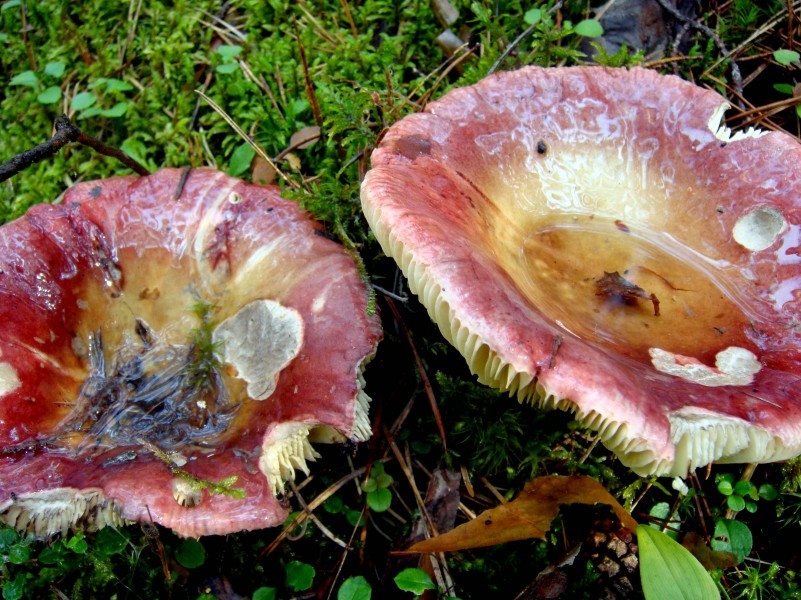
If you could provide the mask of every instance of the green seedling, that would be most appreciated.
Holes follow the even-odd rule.
[[[775,500],[778,496],[778,492],[774,486],[770,484],[764,484],[758,487],[750,481],[737,480],[734,474],[730,473],[723,473],[716,476],[716,483],[718,491],[726,497],[726,503],[728,508],[734,512],[738,512],[744,509],[752,513],[756,512],[757,508],[757,501],[761,499],[769,501]]]
[[[383,512],[389,509],[392,499],[392,493],[389,488],[393,483],[393,478],[385,472],[383,463],[375,462],[371,468],[369,477],[362,484],[362,490],[366,492],[367,504],[374,512]]]

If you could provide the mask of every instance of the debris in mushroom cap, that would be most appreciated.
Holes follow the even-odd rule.
[[[269,527],[283,522],[288,510],[274,496],[314,452],[306,437],[321,429],[320,441],[364,440],[371,434],[361,372],[382,335],[377,318],[368,312],[368,293],[352,259],[339,245],[318,234],[322,228],[280,195],[278,188],[250,185],[210,169],[191,170],[181,190],[181,170],[167,169],[145,178],[125,177],[80,184],[65,192],[63,205],[37,205],[24,217],[0,228],[0,509],[0,520],[41,538],[76,528],[152,519],[187,537]],[[290,440],[270,435],[283,422],[302,427]],[[261,471],[262,454],[278,457]]]
[[[768,462],[801,453],[801,328],[797,327],[801,296],[801,144],[781,132],[732,132],[721,123],[728,103],[716,93],[646,69],[530,67],[489,77],[473,86],[458,89],[391,127],[376,150],[361,190],[366,219],[386,254],[395,259],[446,338],[458,348],[480,380],[543,407],[573,410],[585,425],[597,429],[603,442],[636,472],[680,475],[712,461]],[[607,287],[595,288],[599,273],[637,274]],[[659,319],[619,305],[648,298]],[[547,140],[547,153],[540,153],[540,140]]]

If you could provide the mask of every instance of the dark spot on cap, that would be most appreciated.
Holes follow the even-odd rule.
[[[411,160],[413,160],[419,156],[424,155],[430,155],[431,149],[431,140],[417,135],[410,135],[396,140],[395,147],[396,152]]]
[[[93,199],[97,199],[101,195],[102,191],[102,187],[98,185],[94,187],[90,190],[89,194]]]
[[[547,146],[544,140],[540,139],[537,143],[537,152],[540,154],[545,154],[547,151]]]

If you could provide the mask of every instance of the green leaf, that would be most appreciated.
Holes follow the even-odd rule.
[[[106,90],[111,91],[119,91],[121,92],[133,90],[134,86],[129,82],[114,78],[109,78],[104,81]]]
[[[71,105],[72,109],[76,111],[81,111],[91,106],[96,103],[97,99],[94,93],[88,92],[80,92],[73,97]]]
[[[380,488],[367,493],[367,498],[366,498],[368,506],[375,512],[383,512],[389,509],[392,499],[392,494],[390,490],[386,488]]]
[[[229,165],[229,174],[236,177],[248,171],[256,153],[254,149],[250,144],[244,142],[236,148],[232,154]]]
[[[794,86],[786,83],[773,83],[773,88],[777,91],[781,93],[789,95],[793,95],[794,91]]]
[[[25,596],[25,585],[26,579],[24,573],[18,573],[15,577],[13,581],[8,581],[2,585],[2,593],[4,600],[19,600]]]
[[[255,590],[252,596],[252,600],[276,600],[277,596],[277,588],[263,586]]]
[[[295,560],[285,564],[285,570],[286,574],[285,583],[287,587],[294,591],[304,591],[311,588],[315,574],[315,570],[311,565]]]
[[[141,164],[146,165],[146,159],[147,149],[145,145],[141,140],[130,137],[121,144],[121,150],[129,156]]]
[[[681,522],[675,518],[669,522],[667,520],[671,513],[671,506],[666,502],[659,502],[654,505],[649,512],[649,516],[653,517],[658,521],[660,521],[671,528],[665,534],[674,539],[678,538]],[[659,529],[655,524],[653,527]]]
[[[237,45],[221,45],[215,50],[222,58],[225,62],[231,61],[242,52],[242,47]]]
[[[230,74],[236,71],[240,68],[238,63],[234,62],[230,62],[228,63],[224,63],[216,67],[215,71],[222,74]]]
[[[205,560],[205,550],[201,543],[197,540],[192,538],[186,538],[175,551],[175,558],[181,565],[189,569],[196,568],[202,565]]]
[[[411,592],[417,595],[420,595],[427,590],[436,589],[436,586],[427,573],[418,568],[407,568],[400,572],[394,579],[394,581],[400,590]]]
[[[89,118],[96,116],[100,114],[102,109],[97,106],[92,106],[82,111],[78,114],[78,118],[84,119]]]
[[[16,85],[34,88],[38,88],[39,83],[37,75],[32,70],[28,70],[13,76],[7,85]]]
[[[640,554],[640,572],[643,591],[646,600],[719,600],[720,595],[713,580],[699,562],[687,549],[661,532],[646,525],[638,525],[636,532]]]
[[[385,473],[382,473],[375,478],[377,488],[387,488],[393,484],[393,478],[389,475]]]
[[[58,78],[62,77],[65,70],[65,64],[61,62],[51,62],[46,64],[44,68],[44,72],[46,75]]]
[[[7,558],[7,561],[13,564],[24,564],[29,560],[30,556],[30,550],[27,546],[19,545],[15,545],[10,548]]]
[[[84,537],[83,533],[76,533],[73,537],[69,538],[65,543],[64,541],[64,546],[69,549],[73,552],[77,554],[85,554],[88,549],[88,544]]]
[[[102,557],[109,557],[113,555],[121,553],[127,547],[129,540],[129,535],[127,531],[122,529],[116,529],[113,527],[105,527],[98,532],[95,538],[95,547],[98,554]]]
[[[741,480],[736,482],[734,488],[734,492],[742,496],[751,496],[752,490],[756,487],[749,481],[745,481]]]
[[[745,501],[743,497],[739,495],[733,494],[726,498],[728,508],[735,512],[739,512],[745,508]]]
[[[576,24],[572,31],[581,36],[593,38],[602,36],[604,32],[603,28],[599,21],[594,19],[585,19]]]
[[[377,483],[375,478],[371,477],[362,483],[361,487],[363,491],[369,493],[373,492],[378,488]]]
[[[720,493],[724,495],[729,496],[735,491],[730,481],[723,480],[718,483],[717,488]]]
[[[111,118],[118,118],[124,116],[126,113],[129,105],[125,102],[121,102],[116,104],[110,109],[101,109],[99,112],[100,115]]]
[[[21,0],[9,0],[3,4],[0,8],[0,12],[4,12],[10,9],[21,5]]]
[[[716,523],[714,535],[710,545],[713,550],[724,551],[735,555],[740,563],[750,553],[753,545],[753,538],[750,530],[746,525],[739,521],[731,519],[718,519]]]
[[[542,16],[542,10],[537,8],[533,8],[524,13],[524,21],[529,25],[533,25],[537,23],[541,20]]]
[[[758,488],[758,493],[759,497],[765,500],[770,501],[775,500],[778,496],[778,492],[774,486],[770,484],[764,484]]]
[[[323,503],[322,508],[330,514],[337,514],[345,511],[346,509],[345,504],[340,497],[335,495],[330,497]]]
[[[355,527],[359,526],[363,526],[365,521],[363,514],[359,511],[353,510],[348,509],[345,514],[346,519],[351,526]]]
[[[13,529],[9,528],[0,529],[0,551],[6,551],[12,546],[19,541],[19,536],[17,532]]]
[[[46,105],[50,104],[54,104],[60,101],[62,96],[61,89],[59,86],[51,86],[47,88],[37,96],[37,102]]]
[[[787,66],[794,62],[798,62],[801,57],[797,51],[790,50],[784,49],[780,49],[773,52],[773,56],[776,61],[782,65]]]
[[[371,586],[363,576],[355,576],[345,580],[339,589],[337,595],[337,600],[370,600],[372,591]]]

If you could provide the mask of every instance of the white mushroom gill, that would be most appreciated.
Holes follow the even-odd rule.
[[[770,132],[762,130],[752,127],[742,130],[734,132],[728,127],[722,123],[724,114],[732,107],[727,103],[721,103],[713,112],[708,121],[708,127],[715,137],[723,142],[729,143],[749,138],[758,138]]]
[[[259,468],[267,479],[271,490],[276,494],[283,494],[285,481],[294,480],[296,469],[309,475],[309,469],[306,462],[315,460],[321,456],[314,449],[309,441],[310,432],[316,424],[294,422],[278,423],[265,437],[262,446],[262,451],[259,461]]]
[[[70,487],[22,494],[0,505],[0,521],[20,531],[26,532],[38,539],[46,539],[57,534],[65,535],[71,528],[82,528],[92,531],[108,526],[120,526],[127,523],[121,516],[120,504],[116,501],[106,498],[100,490],[94,489],[77,490]]]

